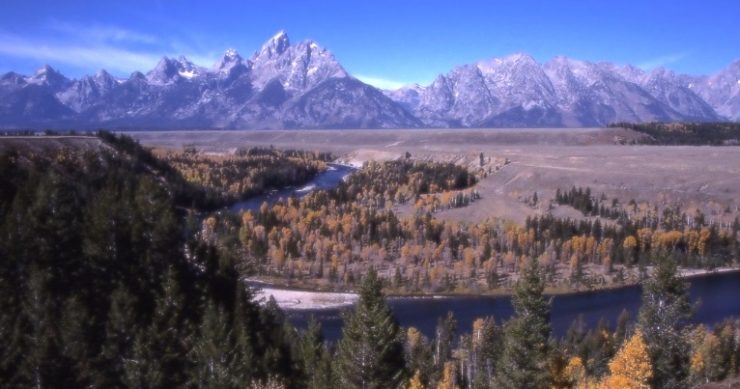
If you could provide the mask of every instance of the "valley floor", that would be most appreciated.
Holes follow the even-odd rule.
[[[645,146],[623,145],[639,138],[641,134],[628,130],[616,128],[558,129],[476,129],[340,130],[208,131],[152,131],[127,133],[146,145],[173,148],[192,146],[205,152],[230,153],[238,147],[273,146],[277,148],[326,151],[341,156],[340,161],[357,166],[369,160],[382,161],[400,158],[408,152],[412,159],[446,161],[476,167],[481,153],[486,161],[506,162],[505,166],[475,186],[482,198],[470,206],[439,212],[436,217],[445,219],[476,222],[491,218],[500,218],[522,223],[527,216],[550,213],[563,217],[581,218],[580,212],[564,205],[549,210],[547,200],[535,206],[526,203],[535,193],[543,200],[552,199],[557,189],[566,190],[572,187],[590,187],[595,195],[604,194],[625,204],[633,200],[660,207],[676,205],[690,213],[700,209],[713,223],[731,223],[740,211],[740,146]],[[411,208],[399,207],[401,212],[411,212]]]

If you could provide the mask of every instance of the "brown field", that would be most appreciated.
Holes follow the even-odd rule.
[[[590,187],[595,195],[604,194],[626,205],[631,199],[657,207],[678,206],[689,214],[700,208],[711,222],[726,223],[735,219],[740,204],[740,147],[680,146],[650,146],[622,145],[641,137],[638,133],[621,129],[518,129],[436,130],[333,130],[136,132],[128,133],[145,145],[173,148],[192,146],[205,152],[228,153],[239,147],[269,146],[334,152],[345,162],[357,162],[398,158],[409,152],[413,158],[449,161],[476,167],[482,152],[485,159],[509,163],[478,184],[482,199],[467,207],[443,211],[437,216],[458,220],[478,221],[491,217],[499,217],[521,222],[529,215],[551,212],[559,216],[580,217],[580,212],[562,205],[549,210],[548,204],[557,188],[568,189],[572,186]],[[535,207],[526,204],[535,191],[539,194],[539,205]]]

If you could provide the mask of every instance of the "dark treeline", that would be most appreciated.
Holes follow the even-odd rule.
[[[649,135],[652,138],[648,140],[640,140],[641,143],[665,145],[740,145],[740,123],[734,122],[708,123],[663,123],[659,122],[643,123],[628,123],[620,122],[611,124],[608,127],[618,127],[630,129]]]
[[[326,168],[326,163],[335,158],[328,153],[293,150],[280,150],[272,148],[257,148],[239,149],[232,155],[206,155],[189,148],[182,152],[169,151],[157,153],[159,158],[177,171],[190,183],[202,190],[210,203],[220,202],[224,204],[263,193],[267,191],[306,183]]]
[[[572,187],[570,191],[563,192],[558,188],[556,191],[555,202],[562,205],[569,205],[578,210],[587,216],[599,216],[603,218],[615,219],[620,218],[626,218],[627,214],[619,205],[616,199],[612,200],[611,204],[605,204],[607,199],[603,194],[598,199],[592,196],[591,189],[588,187],[584,189],[580,187]]]
[[[330,196],[337,201],[344,203],[349,202],[360,196],[365,197],[369,195],[376,198],[371,200],[375,206],[384,207],[384,200],[402,203],[411,200],[415,200],[418,196],[426,194],[465,189],[477,183],[477,177],[466,168],[451,163],[429,162],[420,162],[407,159],[382,162],[370,162],[360,170],[348,177],[346,185],[341,185],[330,192]]]

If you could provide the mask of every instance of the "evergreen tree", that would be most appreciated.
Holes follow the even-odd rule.
[[[383,389],[399,387],[405,380],[405,366],[403,358],[403,348],[400,336],[400,329],[387,304],[382,293],[382,284],[375,271],[371,269],[360,287],[359,299],[353,311],[345,315],[341,339],[338,345],[337,360],[339,386],[343,388],[372,388]]]
[[[544,388],[548,386],[549,380],[547,369],[547,357],[549,349],[550,324],[549,319],[550,304],[543,294],[544,288],[544,280],[537,261],[531,258],[515,287],[512,299],[514,310],[514,315],[505,325],[504,336],[503,353],[497,364],[496,381],[501,388]]]
[[[124,385],[122,380],[125,375],[126,363],[132,359],[134,343],[136,339],[137,324],[135,307],[136,299],[125,286],[119,285],[113,292],[110,298],[110,306],[105,326],[104,340],[100,352],[95,361],[98,372],[94,378],[94,387],[119,387]]]
[[[184,385],[186,378],[186,372],[192,367],[185,361],[189,345],[188,343],[193,336],[191,329],[183,324],[185,311],[184,301],[175,269],[171,266],[165,274],[161,291],[157,297],[155,309],[150,324],[137,335],[134,345],[135,360],[148,361],[137,366],[138,375],[147,386],[158,387],[171,387]]]
[[[309,322],[308,326],[299,343],[300,352],[300,356],[303,366],[303,371],[307,378],[305,384],[306,388],[311,389],[326,389],[334,387],[332,380],[331,364],[328,351],[324,344],[320,323],[312,317]]]
[[[653,276],[644,283],[643,288],[642,304],[639,315],[639,327],[647,344],[654,371],[652,383],[654,387],[669,389],[688,387],[690,359],[690,348],[686,325],[692,314],[693,308],[689,298],[688,289],[688,283],[680,279],[677,275],[676,262],[666,256],[661,256],[658,260]]]
[[[54,328],[55,318],[52,311],[52,298],[48,292],[48,285],[50,278],[49,272],[32,266],[29,273],[28,288],[25,294],[25,299],[19,328],[21,332],[13,335],[20,337],[22,356],[16,368],[14,376],[9,382],[20,387],[35,387],[40,388],[48,386],[54,383],[51,379],[54,373],[55,359],[59,356],[56,348]]]
[[[293,355],[291,349],[297,343],[299,339],[295,330],[278,306],[276,300],[271,296],[266,306],[261,309],[257,336],[260,343],[258,350],[262,357],[262,364],[263,374],[270,375],[277,375],[290,379],[292,383],[299,383],[304,381],[299,363]]]
[[[213,302],[209,302],[205,310],[198,338],[191,352],[191,357],[195,365],[190,378],[190,385],[202,388],[229,388],[236,387],[248,381],[237,381],[235,372],[240,362],[237,357],[232,335],[233,334],[227,314],[222,307],[216,306]]]
[[[471,334],[471,350],[473,354],[474,374],[473,388],[490,388],[493,383],[494,374],[494,370],[501,353],[502,338],[500,328],[496,324],[494,318],[490,317],[485,319],[477,319],[473,324],[473,330]]]
[[[629,312],[625,309],[623,309],[618,317],[617,322],[616,328],[614,333],[614,337],[615,347],[620,347],[624,341],[626,341],[628,333],[628,327],[630,323],[631,316]]]
[[[62,351],[63,355],[70,361],[70,370],[65,373],[70,377],[74,377],[76,386],[84,387],[90,387],[94,376],[93,355],[94,346],[92,341],[94,332],[92,322],[92,318],[88,311],[87,307],[81,303],[79,297],[70,297],[64,304],[59,325],[60,337],[60,341],[63,346]]]
[[[405,359],[407,366],[409,372],[412,371],[419,375],[419,379],[421,383],[425,383],[429,382],[434,370],[433,357],[432,348],[427,338],[420,333],[416,328],[411,327],[406,330],[406,341],[404,345],[405,355]]]
[[[454,316],[454,315],[451,311],[447,313],[446,318],[439,318],[436,329],[435,347],[434,354],[434,360],[437,371],[441,371],[446,361],[448,361],[452,356],[452,351],[455,345],[454,344],[455,337],[457,330],[457,321]]]

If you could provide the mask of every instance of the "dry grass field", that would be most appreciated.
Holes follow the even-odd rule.
[[[229,153],[240,147],[269,146],[334,152],[344,161],[357,163],[369,160],[385,160],[403,157],[407,151],[414,159],[431,159],[477,166],[481,152],[486,160],[506,161],[505,165],[478,184],[482,199],[467,207],[441,211],[437,217],[475,221],[497,216],[521,223],[528,215],[551,212],[559,216],[581,217],[579,212],[567,206],[547,207],[557,188],[568,189],[573,186],[590,187],[595,195],[604,194],[625,204],[632,200],[658,207],[677,206],[689,213],[698,208],[712,221],[725,223],[734,220],[740,206],[740,147],[676,146],[648,146],[628,145],[643,135],[628,130],[611,129],[563,129],[399,130],[339,130],[130,132],[141,144],[169,148],[195,147],[205,152]],[[527,203],[535,191],[540,201],[536,207]]]

